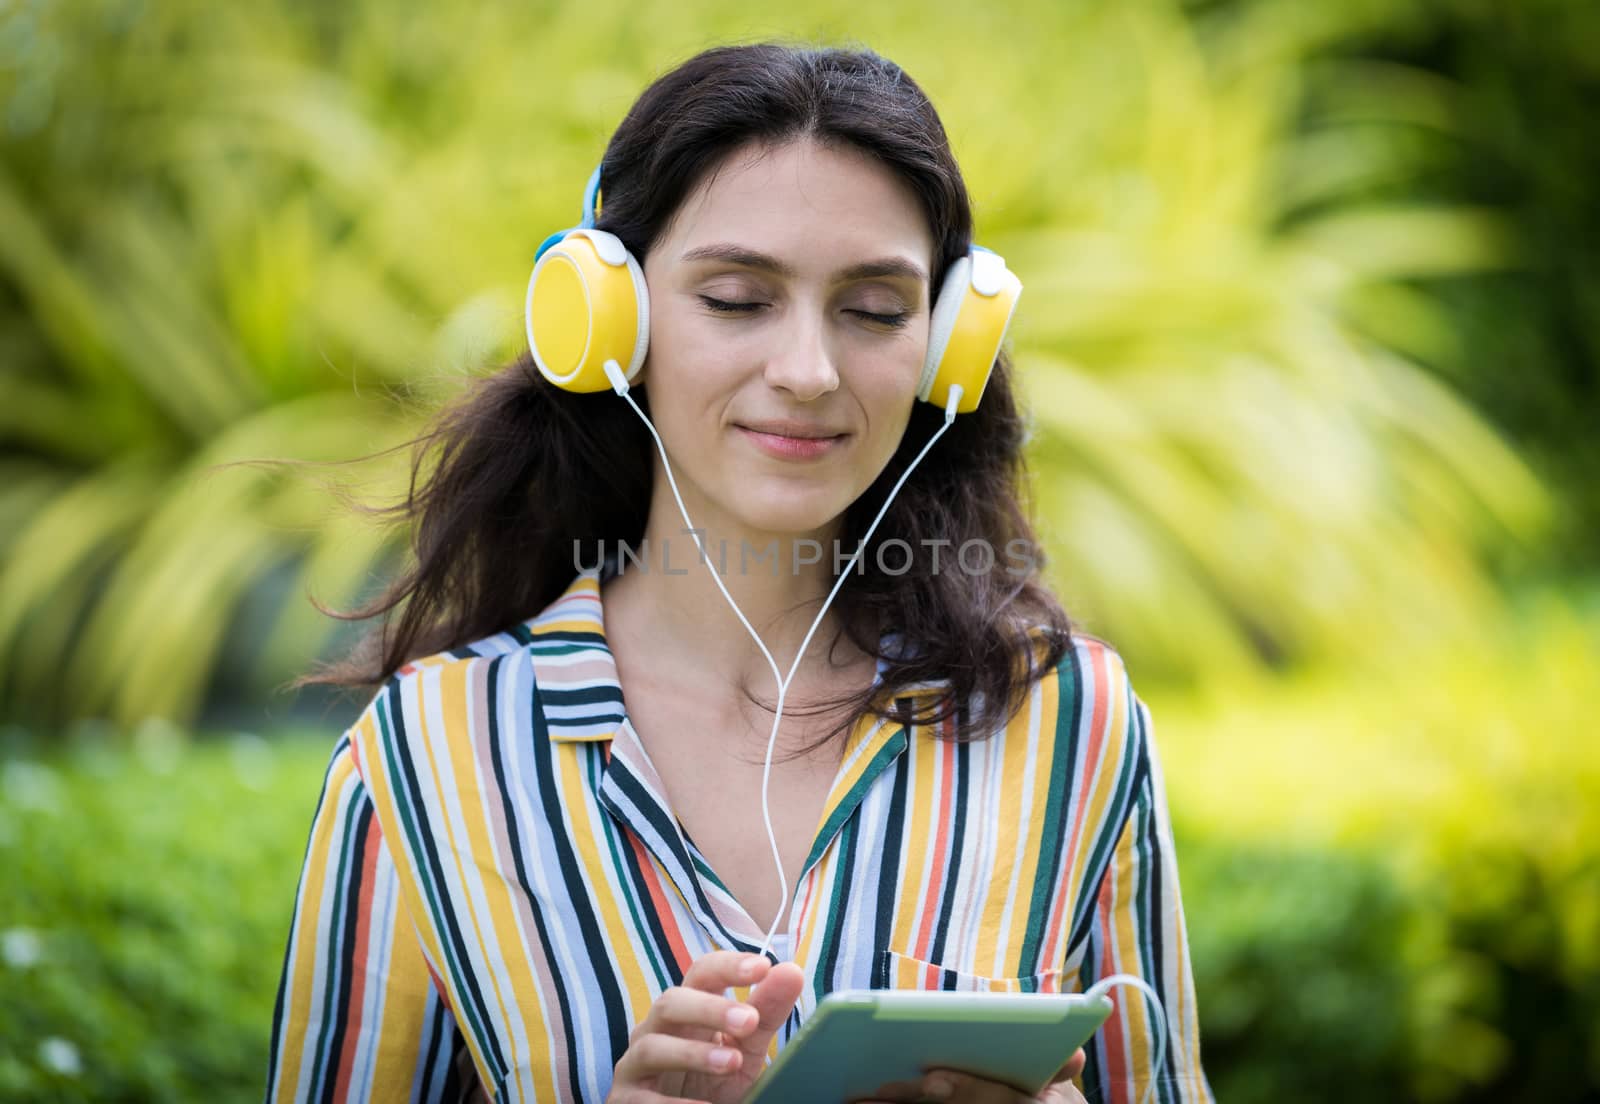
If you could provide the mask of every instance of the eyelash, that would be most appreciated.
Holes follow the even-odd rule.
[[[720,313],[739,314],[751,313],[767,304],[757,303],[737,303],[725,301],[702,295],[700,297],[709,309]],[[861,311],[852,311],[852,313],[877,323],[894,328],[899,328],[905,326],[909,317],[909,312],[892,315]]]

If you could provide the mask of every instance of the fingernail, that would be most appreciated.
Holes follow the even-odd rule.
[[[751,956],[742,963],[739,969],[739,975],[744,980],[752,980],[755,978],[762,961],[759,957]]]
[[[737,1051],[727,1048],[715,1048],[710,1052],[709,1061],[713,1069],[724,1070],[731,1068],[737,1057]]]
[[[743,1007],[728,1010],[725,1016],[725,1021],[729,1029],[735,1031],[742,1031],[755,1023],[757,1015],[754,1009]]]
[[[934,1076],[927,1079],[924,1083],[923,1090],[924,1094],[935,1098],[942,1099],[950,1097],[953,1091],[953,1085],[945,1078],[938,1076]]]

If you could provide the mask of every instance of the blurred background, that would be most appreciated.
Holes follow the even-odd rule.
[[[391,500],[407,477],[404,451],[337,468],[223,465],[262,458],[341,462],[403,444],[462,384],[519,351],[523,284],[539,241],[576,220],[582,187],[617,121],[650,78],[711,43],[772,37],[869,46],[903,64],[940,108],[976,202],[979,240],[1005,255],[1029,288],[1011,333],[1032,422],[1033,488],[1055,585],[1075,616],[1120,647],[1155,719],[1173,806],[1209,1075],[1222,1101],[1600,1101],[1600,251],[1600,6],[1589,0],[1030,0],[1002,6],[796,0],[778,17],[717,0],[478,4],[9,0],[0,9],[0,1100],[252,1100],[263,1091],[272,1005],[303,848],[329,749],[362,701],[284,691],[285,682],[352,640],[308,599],[346,607],[375,589],[400,545],[331,494],[328,478],[364,502]]]

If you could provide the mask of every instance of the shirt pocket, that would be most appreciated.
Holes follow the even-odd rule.
[[[928,991],[1053,993],[1062,991],[1063,970],[1054,970],[1030,975],[1009,977],[990,977],[936,963],[929,962],[886,949],[879,955],[873,988]]]

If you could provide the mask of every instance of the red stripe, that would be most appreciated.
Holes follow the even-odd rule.
[[[947,852],[947,846],[950,823],[951,777],[953,771],[954,741],[942,739],[938,743],[943,770],[940,777],[936,811],[938,827],[933,847],[936,865],[929,879],[927,894],[922,903],[921,912],[922,923],[916,943],[916,956],[925,959],[929,957],[929,947],[945,878],[950,874]]]
[[[346,1099],[355,1055],[361,1036],[367,961],[372,898],[381,835],[374,819],[367,834],[364,851],[361,857],[360,892],[357,908],[355,944],[350,973],[350,987],[344,1013],[346,1024],[343,1053],[338,1056],[339,1063],[333,1099]]]
[[[668,941],[669,949],[678,967],[680,975],[686,974],[692,962],[692,958],[683,940],[660,878],[659,868],[633,831],[627,830],[625,834],[628,844],[633,851],[640,868],[645,874],[644,881],[655,911]],[[640,938],[646,938],[642,932]]]
[[[1124,1048],[1124,1038],[1130,1027],[1123,1012],[1124,1002],[1119,996],[1114,1002],[1114,1011],[1098,1033],[1103,1042],[1112,1093],[1118,1099],[1122,1099],[1121,1090],[1126,1084],[1130,1056]],[[1101,948],[1098,976],[1105,977],[1117,972],[1112,947],[1115,937],[1115,922],[1106,899],[1115,883],[1116,872],[1114,866],[1107,871],[1105,885],[1096,906],[1099,913],[1101,930],[1107,934]]]

